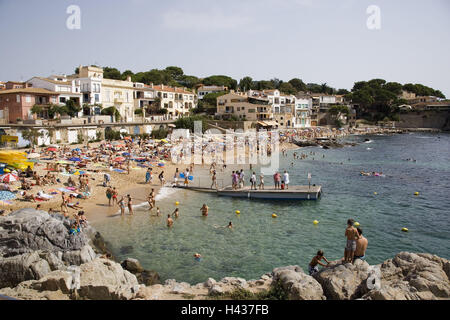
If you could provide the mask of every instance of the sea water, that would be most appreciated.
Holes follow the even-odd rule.
[[[432,253],[448,259],[450,255],[450,135],[416,133],[399,135],[350,136],[346,141],[357,142],[358,146],[327,150],[316,147],[289,150],[287,158],[280,155],[280,172],[289,171],[291,185],[308,185],[307,175],[311,172],[313,184],[321,185],[324,191],[319,201],[264,201],[219,197],[213,194],[164,187],[155,200],[162,213],[158,218],[154,209],[150,214],[147,206],[136,207],[134,216],[108,218],[93,225],[102,233],[114,255],[119,259],[130,257],[137,258],[145,268],[157,271],[163,280],[174,279],[194,284],[205,281],[209,276],[218,280],[229,275],[253,280],[279,266],[300,265],[304,270],[318,249],[322,249],[329,260],[339,259],[343,257],[346,240],[344,235],[347,219],[352,218],[359,222],[369,243],[366,255],[369,264],[378,264],[402,251]],[[180,216],[175,220],[173,228],[166,228],[167,214],[174,212],[176,200],[179,204]],[[203,175],[209,184],[209,166],[194,171],[194,183]],[[372,177],[360,176],[360,171],[383,172],[383,177]],[[220,183],[230,184],[230,172],[219,173]],[[209,216],[203,218],[199,209],[205,202],[210,208]],[[309,154],[305,160],[293,160],[293,152]],[[265,176],[266,186],[273,186],[273,177]],[[193,256],[196,252],[202,255],[201,261],[196,261]],[[245,171],[247,184],[251,173],[247,167]],[[234,224],[233,229],[224,228],[230,221]],[[405,227],[409,229],[407,233],[400,230]],[[274,212],[278,218],[271,218]],[[318,226],[312,223],[318,219]]]

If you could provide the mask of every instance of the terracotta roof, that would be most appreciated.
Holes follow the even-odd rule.
[[[16,89],[2,90],[0,93],[0,95],[10,94],[21,93],[40,94],[57,95],[60,93],[41,88],[36,88],[30,87],[28,88],[22,88]]]
[[[180,88],[176,88],[168,86],[164,86],[164,88],[163,89],[161,85],[155,85],[154,84],[153,89],[157,91],[167,92],[171,92],[187,94],[193,94],[195,93],[188,91],[183,90],[185,89]]]

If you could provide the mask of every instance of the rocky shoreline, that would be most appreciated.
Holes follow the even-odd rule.
[[[431,254],[402,252],[378,265],[371,266],[366,262],[359,260],[354,264],[343,264],[337,261],[313,276],[309,276],[298,266],[290,266],[277,268],[255,280],[249,280],[233,277],[225,277],[219,281],[209,278],[206,282],[193,285],[171,279],[160,285],[157,272],[144,269],[136,259],[128,258],[120,263],[113,261],[100,234],[90,227],[74,235],[69,234],[70,221],[59,215],[50,215],[46,212],[29,208],[18,210],[5,217],[0,217],[0,294],[19,299],[46,300],[104,300],[119,299],[123,300],[210,299],[279,299],[302,300],[351,300],[355,299],[374,300],[419,300],[450,299],[450,261]]]

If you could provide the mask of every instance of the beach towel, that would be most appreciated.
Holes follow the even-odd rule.
[[[0,191],[0,200],[11,200],[16,198],[16,196],[13,192],[7,191]]]

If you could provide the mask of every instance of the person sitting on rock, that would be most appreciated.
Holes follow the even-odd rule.
[[[318,265],[320,265],[326,267],[329,265],[329,261],[324,257],[324,252],[321,250],[319,250],[316,255],[316,256],[313,257],[309,265],[309,275],[311,276],[318,272],[319,272]],[[320,262],[322,259],[327,263],[326,265]]]

